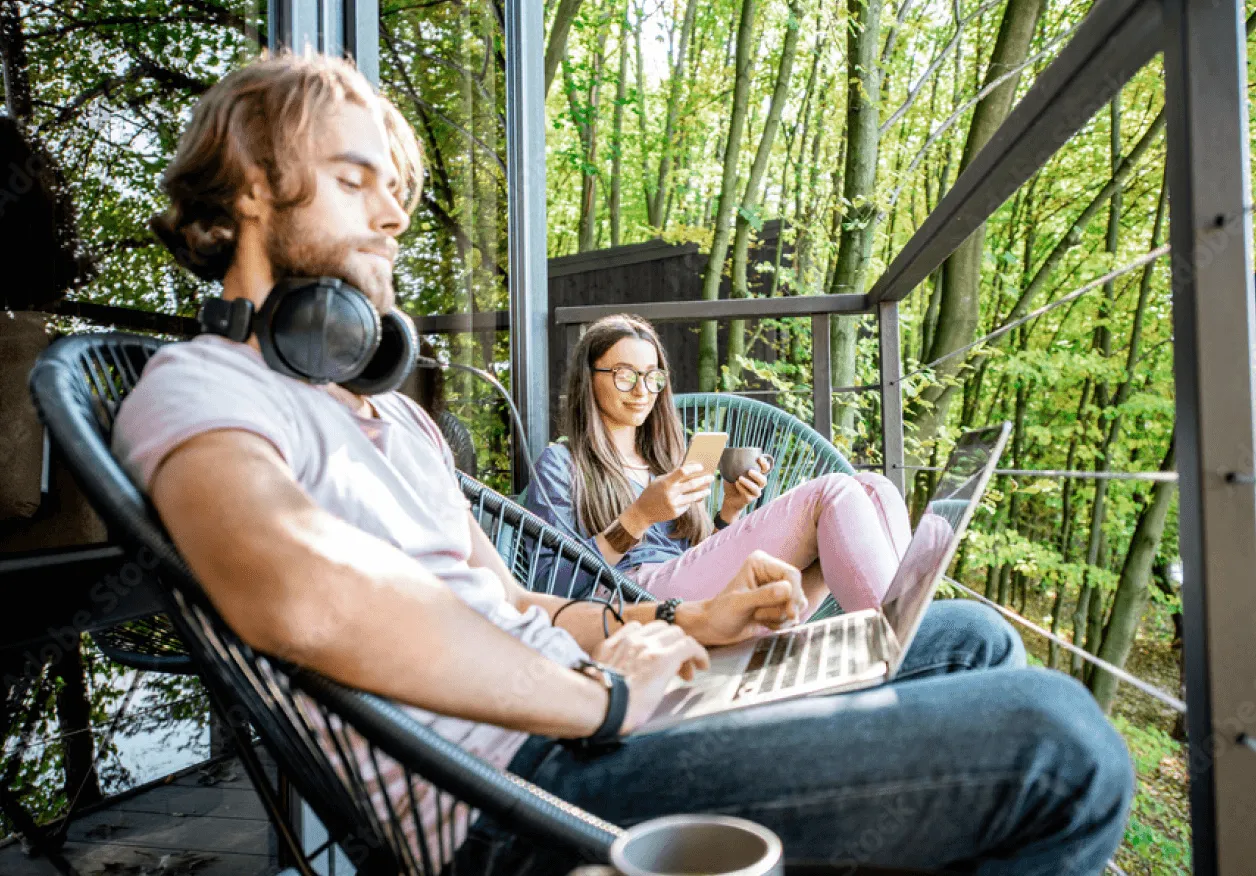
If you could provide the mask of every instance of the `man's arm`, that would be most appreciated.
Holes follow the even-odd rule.
[[[599,683],[543,657],[484,619],[405,553],[322,510],[299,485],[276,448],[258,435],[239,430],[219,430],[195,436],[169,454],[153,476],[149,493],[177,547],[227,623],[252,647],[316,670],[340,682],[447,715],[558,737],[580,737],[593,733],[605,716],[608,695]]]
[[[555,612],[569,601],[560,597],[529,591],[518,583],[472,513],[467,511],[472,540],[472,547],[469,566],[490,569],[502,581],[507,601],[520,611],[525,611],[532,605],[538,605],[552,618]],[[574,604],[562,613],[559,624],[571,634],[583,650],[591,654],[607,637],[602,625],[603,606],[594,603]],[[656,603],[625,604],[621,615],[626,622],[649,623],[655,619]],[[684,614],[686,623],[680,624],[687,634],[694,635],[691,621],[699,603],[688,603],[681,606],[677,614],[678,625]],[[608,622],[608,630],[613,634],[621,625],[611,617]]]
[[[682,602],[676,609],[675,624],[702,645],[730,644],[755,633],[760,624],[775,627],[786,621],[799,620],[806,604],[797,570],[774,560],[755,566],[759,577],[748,577],[749,561],[721,594],[710,599]],[[552,618],[559,609],[571,601],[560,597],[529,591],[518,583],[472,514],[467,511],[473,541],[469,565],[491,569],[502,582],[507,600],[521,612],[536,604]],[[614,633],[621,625],[608,614],[605,629],[603,624],[604,606],[598,603],[579,602],[563,610],[557,625],[567,630],[585,651],[591,653],[606,639],[606,632]],[[658,602],[635,603],[625,602],[620,613],[625,623],[647,624],[654,621]]]

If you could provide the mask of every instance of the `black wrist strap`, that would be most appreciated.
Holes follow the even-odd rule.
[[[731,525],[722,518],[721,514],[717,512],[714,518],[714,527],[717,531],[722,530]]]
[[[591,666],[601,672],[608,681],[608,700],[607,711],[602,723],[590,736],[579,739],[564,740],[564,744],[577,751],[589,754],[596,754],[615,748],[620,744],[619,735],[626,717],[629,695],[627,683],[619,673],[590,661],[579,668],[583,669]]]
[[[602,724],[587,740],[588,746],[601,747],[618,743],[619,737],[626,715],[628,704],[628,690],[625,680],[619,673],[611,671],[612,685],[609,692],[607,712]]]

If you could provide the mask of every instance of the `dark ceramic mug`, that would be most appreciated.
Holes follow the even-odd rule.
[[[771,456],[763,453],[759,447],[735,447],[724,449],[719,462],[719,469],[722,479],[729,483],[735,483],[739,478],[752,470],[756,469],[756,460],[761,456],[766,456],[771,466],[774,462]]]

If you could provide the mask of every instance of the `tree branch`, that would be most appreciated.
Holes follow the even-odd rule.
[[[949,43],[939,52],[934,57],[915,85],[911,87],[904,101],[878,129],[881,136],[908,111],[925,85],[936,72],[941,63],[958,45],[965,27],[975,18],[981,15],[990,8],[1002,2],[1002,0],[988,0],[966,18],[959,18],[959,0],[954,0],[954,10],[956,22],[955,32]]]
[[[905,185],[927,153],[930,147],[975,104],[1006,81],[1019,74],[1025,69],[1050,54],[1059,43],[1070,37],[1075,30],[1075,25],[1042,48],[1039,52],[1028,58],[1022,63],[1009,69],[999,76],[985,85],[977,94],[960,106],[931,133],[904,173],[902,178],[889,199],[886,209],[892,209],[900,196]]]

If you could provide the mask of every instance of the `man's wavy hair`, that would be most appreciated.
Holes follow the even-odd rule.
[[[422,154],[411,127],[388,99],[377,93],[350,61],[311,53],[301,55],[285,52],[275,55],[265,54],[258,60],[225,76],[202,96],[179,143],[178,152],[163,176],[162,187],[172,206],[151,220],[151,228],[180,264],[204,280],[221,281],[234,259],[238,225],[233,204],[246,185],[248,167],[257,166],[265,175],[278,211],[300,205],[314,196],[312,156],[322,120],[345,102],[378,109],[382,114],[392,157],[401,181],[401,200],[412,213],[421,193]]]

